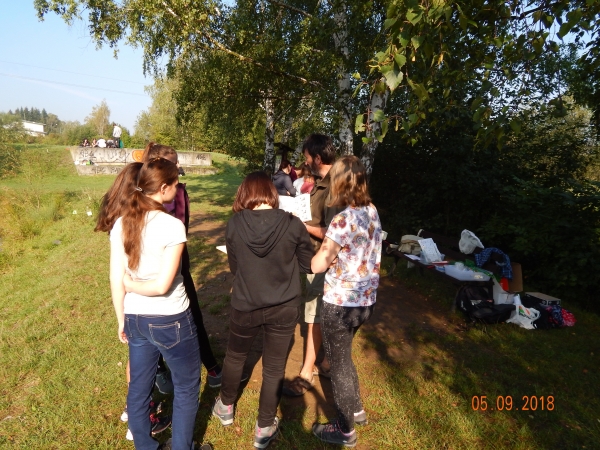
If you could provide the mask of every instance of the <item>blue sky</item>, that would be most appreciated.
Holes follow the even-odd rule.
[[[124,45],[119,47],[118,59],[113,58],[113,50],[107,47],[97,50],[83,22],[76,22],[70,27],[54,14],[48,15],[42,23],[37,19],[32,0],[0,0],[0,111],[4,112],[20,107],[36,107],[58,115],[61,120],[78,121],[83,122],[94,106],[105,99],[111,111],[111,120],[120,123],[132,131],[138,114],[150,106],[151,101],[143,87],[153,83],[152,77],[144,77],[142,68],[143,52]]]

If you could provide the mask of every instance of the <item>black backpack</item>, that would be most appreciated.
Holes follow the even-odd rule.
[[[483,287],[466,285],[460,287],[456,297],[456,305],[463,313],[469,321],[490,324],[504,322],[510,317],[511,312],[515,310],[515,306],[502,304],[500,305],[495,305],[492,299],[489,299],[489,294]]]

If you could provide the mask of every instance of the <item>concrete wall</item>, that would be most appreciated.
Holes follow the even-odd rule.
[[[141,156],[141,150],[135,149],[106,148],[86,147],[70,147],[69,150],[79,175],[109,174],[116,174],[127,164],[133,162],[138,161]],[[216,173],[216,169],[212,168],[212,161],[210,153],[190,152],[178,152],[179,163],[186,173],[191,174],[212,174]]]

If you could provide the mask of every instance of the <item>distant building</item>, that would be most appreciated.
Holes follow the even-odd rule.
[[[22,120],[22,125],[25,131],[29,134],[35,136],[42,136],[46,134],[45,129],[45,125],[46,124],[29,121]]]

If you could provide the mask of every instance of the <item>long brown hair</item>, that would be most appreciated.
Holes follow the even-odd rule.
[[[330,177],[330,191],[331,199],[327,206],[338,206],[342,207],[353,206],[355,207],[366,206],[372,202],[368,191],[366,170],[363,164],[358,157],[351,155],[341,157],[335,162],[329,171]]]
[[[134,194],[138,176],[143,163],[136,162],[127,165],[117,176],[110,189],[102,198],[101,205],[96,225],[94,231],[110,232],[115,222],[122,214],[122,207],[129,201],[130,197]]]
[[[138,269],[142,245],[141,241],[147,213],[156,210],[166,212],[162,204],[157,202],[148,196],[159,192],[163,184],[171,185],[178,180],[178,168],[174,163],[163,158],[156,158],[143,164],[133,193],[126,205],[122,208],[123,236],[124,250],[128,257],[128,267],[133,270]]]
[[[173,155],[177,158],[177,153],[173,147],[153,142],[149,142],[146,146],[144,150],[142,158],[142,162],[145,163],[152,159],[160,157],[163,158]]]
[[[247,175],[238,189],[236,195],[233,205],[233,211],[238,212],[244,209],[253,209],[262,204],[267,204],[275,209],[279,207],[279,197],[276,189],[266,172],[258,171]]]

